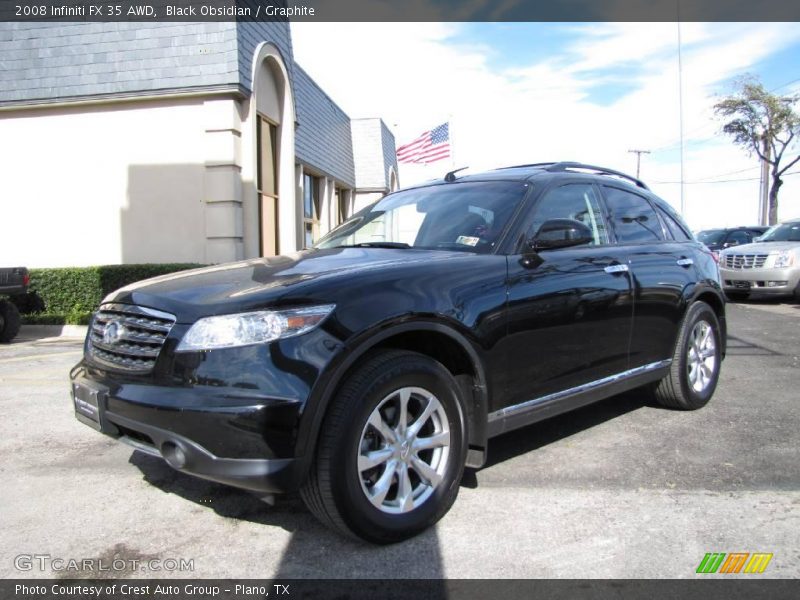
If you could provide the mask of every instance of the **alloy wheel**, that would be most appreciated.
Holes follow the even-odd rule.
[[[403,387],[384,397],[372,412],[363,429],[360,440],[357,469],[362,489],[368,500],[380,511],[390,514],[400,514],[407,513],[422,505],[433,493],[444,478],[450,457],[450,431],[447,415],[442,405],[435,395],[421,387]]]
[[[689,384],[696,393],[701,393],[705,391],[713,380],[717,364],[716,343],[713,329],[709,323],[704,320],[700,320],[694,326],[688,341],[687,358],[687,365]]]

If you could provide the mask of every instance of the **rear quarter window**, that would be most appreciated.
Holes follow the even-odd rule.
[[[689,241],[693,238],[682,225],[667,211],[659,208],[659,213],[670,236],[676,241]]]

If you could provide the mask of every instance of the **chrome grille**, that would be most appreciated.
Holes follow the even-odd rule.
[[[87,351],[90,359],[104,366],[128,371],[144,373],[152,370],[168,334],[175,322],[175,317],[168,313],[133,305],[107,304],[101,306],[92,320],[88,335]]]
[[[729,269],[735,269],[739,270],[744,269],[751,269],[763,267],[769,254],[726,254],[724,257],[724,266]]]

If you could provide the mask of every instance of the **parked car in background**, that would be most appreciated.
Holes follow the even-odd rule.
[[[722,251],[719,258],[720,274],[725,292],[729,299],[742,300],[751,295],[764,295],[785,296],[792,295],[800,302],[800,218],[772,227],[755,243],[728,248]]]
[[[14,267],[12,268],[0,268],[0,343],[10,342],[19,332],[21,320],[19,311],[12,299],[24,296],[27,292],[29,281],[28,270],[24,267]]]
[[[751,243],[767,232],[769,228],[765,226],[744,226],[740,227],[711,229],[701,231],[696,234],[697,239],[708,247],[717,257],[722,249]]]
[[[717,384],[726,345],[725,304],[715,258],[691,234],[678,214],[639,180],[608,169],[564,162],[518,166],[429,183],[393,193],[349,218],[310,249],[292,255],[256,259],[173,274],[130,285],[109,295],[91,321],[83,358],[71,372],[74,413],[86,425],[160,458],[182,472],[253,491],[261,497],[299,489],[309,509],[332,529],[376,543],[396,542],[420,532],[440,519],[455,501],[464,467],[482,467],[489,438],[637,387],[667,407],[698,410],[710,400]]]

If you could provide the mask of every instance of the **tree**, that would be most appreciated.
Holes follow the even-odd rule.
[[[800,161],[800,153],[792,159],[786,152],[791,152],[793,143],[800,132],[800,115],[793,109],[800,100],[800,95],[782,96],[769,93],[757,79],[749,76],[738,80],[735,93],[723,99],[713,106],[718,118],[725,120],[722,131],[732,137],[735,144],[744,147],[750,154],[754,154],[770,165],[771,182],[769,188],[769,225],[777,224],[778,206],[778,192],[783,183],[782,177],[788,169]]]

